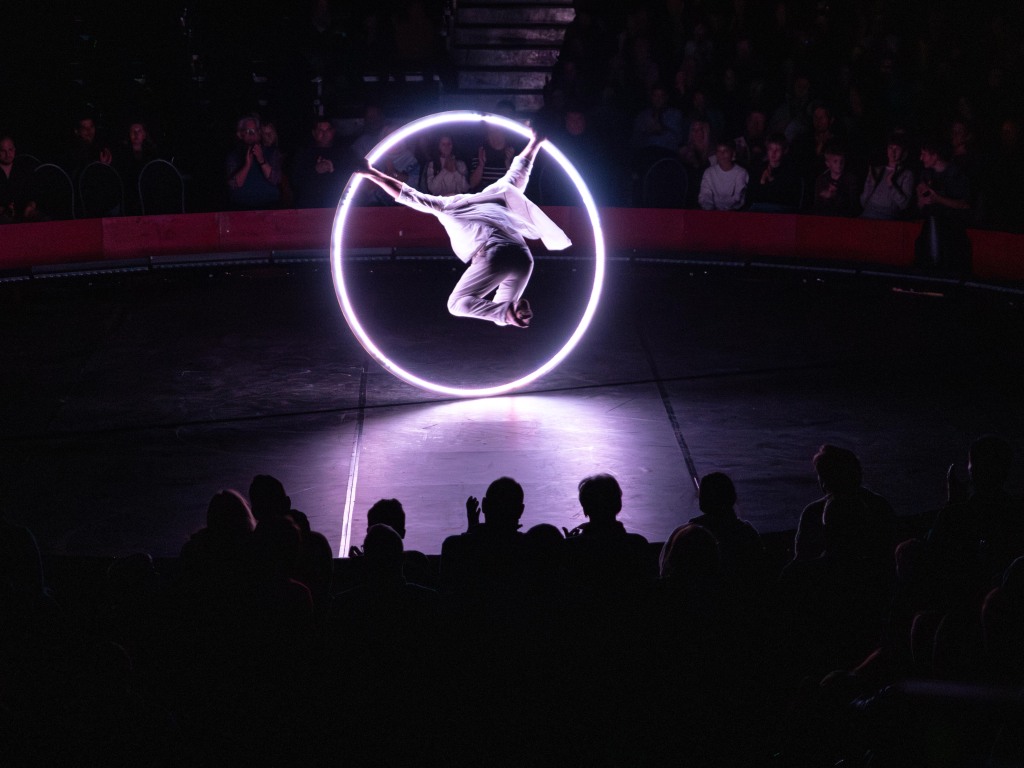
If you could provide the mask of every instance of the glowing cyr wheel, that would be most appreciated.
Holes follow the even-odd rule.
[[[401,380],[426,390],[458,397],[483,397],[504,394],[527,385],[549,372],[562,362],[582,338],[595,314],[604,278],[605,264],[604,243],[596,205],[580,174],[565,156],[549,140],[541,148],[557,161],[575,185],[589,216],[593,232],[595,255],[594,280],[588,303],[577,327],[562,347],[539,368],[517,379],[503,384],[481,388],[459,388],[432,382],[405,370],[387,357],[368,335],[356,314],[347,292],[343,273],[344,251],[344,228],[362,177],[354,175],[343,192],[334,222],[331,249],[332,272],[337,298],[348,324],[366,351],[383,367]],[[420,118],[389,134],[366,155],[367,160],[373,165],[397,143],[426,130],[452,124],[488,122],[528,139],[532,134],[528,128],[512,120],[496,115],[467,111],[449,111]]]

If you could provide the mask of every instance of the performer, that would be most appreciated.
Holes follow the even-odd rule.
[[[468,266],[448,298],[448,310],[452,315],[487,320],[501,326],[529,327],[533,315],[529,302],[522,297],[533,270],[533,258],[524,239],[540,239],[550,250],[563,250],[571,245],[569,238],[541,209],[524,196],[533,163],[545,138],[535,133],[526,147],[513,161],[505,176],[476,193],[439,196],[424,194],[372,167],[366,162],[357,172],[376,184],[397,201],[411,208],[436,216],[448,233],[454,253]]]

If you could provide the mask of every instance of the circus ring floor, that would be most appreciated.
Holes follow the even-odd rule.
[[[366,508],[382,496],[402,499],[409,517],[406,547],[436,554],[444,537],[463,529],[465,497],[482,495],[490,480],[510,474],[526,488],[525,526],[546,522],[570,528],[583,521],[575,496],[576,482],[589,473],[612,472],[624,488],[623,522],[656,542],[697,513],[695,479],[711,471],[727,472],[738,486],[738,514],[784,542],[804,505],[820,495],[809,459],[826,441],[854,448],[864,463],[866,485],[883,494],[909,519],[942,505],[946,467],[964,462],[968,442],[980,433],[997,432],[1011,439],[1018,453],[1012,484],[1021,490],[1024,419],[1021,294],[1018,290],[917,280],[898,272],[812,267],[617,249],[609,249],[608,279],[596,319],[578,347],[557,369],[515,395],[459,401],[415,389],[380,369],[356,342],[338,309],[325,252],[280,254],[268,259],[236,254],[143,267],[110,263],[99,269],[61,268],[0,282],[4,357],[0,457],[3,509],[8,518],[31,527],[48,555],[110,557],[139,551],[170,558],[204,521],[207,500],[222,487],[244,490],[255,473],[273,473],[340,555],[363,538]],[[366,284],[379,335],[425,373],[440,376],[503,376],[531,356],[531,346],[575,311],[565,292],[587,270],[579,261],[540,258],[529,290],[538,314],[533,329],[503,329],[445,316],[444,301],[460,265],[442,253],[420,250],[367,258],[352,268]]]

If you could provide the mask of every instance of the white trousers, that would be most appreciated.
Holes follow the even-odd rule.
[[[475,256],[452,291],[447,304],[449,312],[455,316],[476,318],[493,322],[498,325],[506,325],[506,314],[509,306],[520,299],[532,274],[533,259],[527,247],[514,243],[502,243],[484,249]],[[486,298],[493,291],[493,299]]]

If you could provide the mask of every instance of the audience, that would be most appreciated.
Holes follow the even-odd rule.
[[[860,463],[851,451],[824,444],[813,460],[825,496],[803,510],[793,559],[780,570],[755,529],[736,515],[736,486],[720,471],[700,478],[700,515],[669,533],[659,551],[620,524],[623,490],[609,473],[580,480],[577,493],[586,522],[564,535],[550,522],[522,531],[525,490],[509,476],[491,482],[482,500],[466,498],[467,531],[444,539],[439,559],[404,552],[405,511],[396,499],[381,499],[370,508],[365,539],[351,561],[333,561],[330,549],[273,476],[255,475],[247,499],[231,489],[212,495],[204,528],[192,535],[171,567],[138,552],[111,562],[93,616],[72,623],[64,593],[50,594],[32,533],[0,520],[0,729],[0,757],[19,765],[140,763],[172,767],[196,764],[322,765],[344,758],[356,765],[601,765],[750,764],[784,758],[794,764],[817,764],[893,748],[890,739],[855,716],[855,702],[920,674],[979,685],[1018,681],[1022,675],[1024,507],[1005,490],[1013,453],[1005,439],[986,434],[970,444],[965,481],[952,466],[948,472],[949,501],[919,538],[895,546],[894,515],[883,498],[862,487]],[[1014,721],[997,717],[980,738],[993,749],[1011,750]],[[439,593],[409,576],[410,562],[441,584]]]

